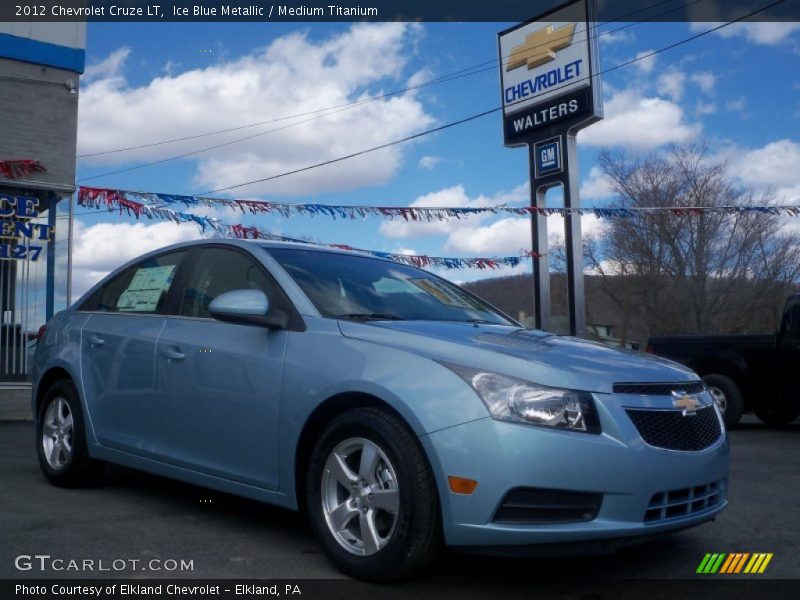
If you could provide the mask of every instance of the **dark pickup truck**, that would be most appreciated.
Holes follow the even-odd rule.
[[[786,303],[778,335],[741,335],[652,337],[648,340],[646,351],[687,365],[700,375],[720,408],[727,426],[731,427],[738,422],[743,412],[752,412],[766,424],[776,426],[788,424],[800,415],[800,294],[793,294]]]

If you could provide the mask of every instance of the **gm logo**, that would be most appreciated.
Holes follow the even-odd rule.
[[[773,557],[773,553],[706,553],[696,571],[699,574],[763,574],[767,566]]]
[[[534,147],[535,172],[536,178],[539,178],[562,172],[563,170],[561,143],[561,136],[544,141],[536,143]]]

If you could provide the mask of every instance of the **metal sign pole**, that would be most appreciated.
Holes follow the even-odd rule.
[[[602,97],[597,71],[598,53],[597,36],[592,34],[596,20],[595,0],[569,0],[529,20],[498,33],[498,45],[505,145],[510,147],[527,145],[530,155],[531,207],[544,208],[547,189],[563,185],[564,206],[568,209],[580,208],[576,132],[603,118]],[[570,335],[585,336],[586,325],[581,224],[580,216],[568,210],[564,216],[567,281],[567,298]],[[532,210],[531,217],[532,250],[539,256],[533,259],[535,327],[546,330],[550,321],[550,281],[546,216]]]
[[[535,329],[546,330],[549,326],[551,310],[550,305],[550,274],[548,250],[548,236],[547,217],[542,215],[537,211],[532,211],[531,216],[531,224],[532,250],[539,256],[532,259],[534,284],[534,311]],[[532,208],[544,208],[546,193],[550,186],[537,186],[536,181],[534,145],[530,143],[529,147],[530,161],[530,204]]]
[[[586,322],[585,305],[581,216],[569,210],[564,217],[567,278],[567,295],[570,335],[581,336],[585,335]],[[565,154],[566,168],[566,180],[564,184],[564,207],[568,209],[580,207],[579,194],[579,175],[577,161],[577,143],[574,133],[567,133],[566,138],[566,150]]]

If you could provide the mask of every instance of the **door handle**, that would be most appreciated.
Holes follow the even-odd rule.
[[[167,349],[162,351],[162,355],[169,360],[182,360],[185,358],[185,354],[175,349]]]
[[[104,339],[99,337],[100,336],[92,335],[87,340],[89,345],[93,347],[96,346],[100,346],[104,344]]]

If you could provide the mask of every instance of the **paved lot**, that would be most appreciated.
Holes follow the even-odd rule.
[[[115,576],[234,578],[341,578],[328,564],[301,515],[117,467],[107,469],[99,486],[81,490],[63,490],[51,486],[42,478],[36,463],[31,422],[0,422],[0,578],[58,576],[81,576],[73,573],[21,573],[14,568],[14,557],[20,554],[46,554],[67,559],[147,559],[152,558],[193,560],[193,573],[134,573],[125,570]],[[731,433],[732,469],[729,507],[715,522],[606,557],[505,559],[446,554],[429,578],[446,580],[481,578],[524,579],[563,577],[566,581],[579,577],[612,579],[693,577],[695,568],[705,552],[775,552],[775,557],[763,577],[800,578],[800,422],[782,430],[768,430],[747,417],[743,425]],[[108,572],[82,576],[109,576]]]
[[[21,388],[0,388],[0,421],[9,420],[13,421],[20,420],[29,420],[32,418],[31,407],[31,391],[29,387]]]

